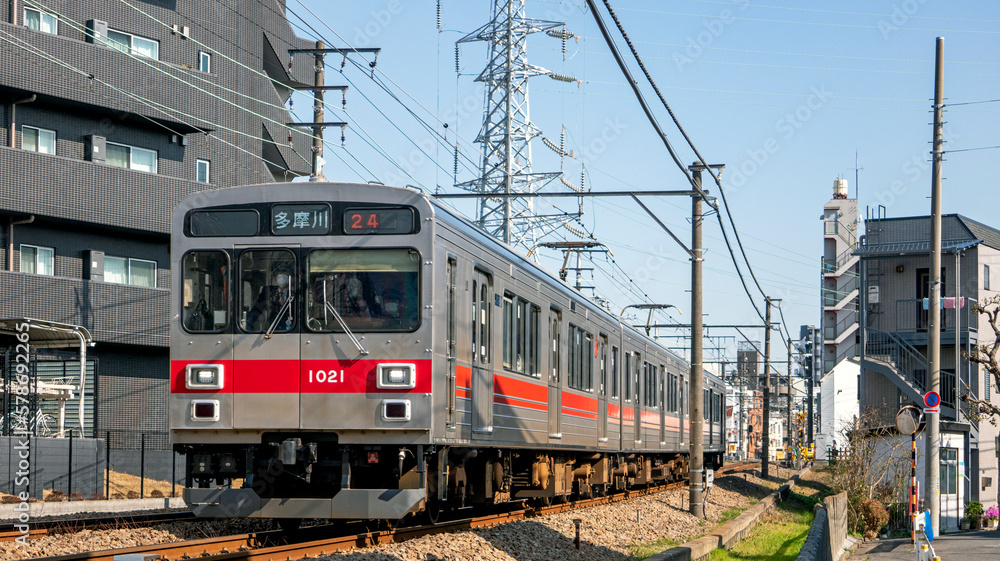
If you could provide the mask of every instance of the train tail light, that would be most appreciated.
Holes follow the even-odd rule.
[[[191,404],[191,417],[192,421],[203,421],[210,422],[219,420],[219,400],[194,400]]]
[[[415,387],[415,368],[413,364],[406,363],[402,364],[397,363],[395,364],[379,364],[377,368],[377,387],[381,389],[411,389]]]
[[[384,400],[382,403],[382,416],[384,421],[409,421],[411,417],[411,404],[409,400]]]
[[[200,390],[222,389],[224,381],[224,369],[222,364],[193,364],[186,367],[185,385],[187,389]]]

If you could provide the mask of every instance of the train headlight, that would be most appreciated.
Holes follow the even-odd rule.
[[[222,389],[224,381],[224,369],[222,364],[193,364],[186,367],[186,388],[196,390]]]
[[[219,400],[193,400],[191,403],[191,420],[196,421],[213,422],[219,420]]]
[[[379,364],[377,368],[377,387],[381,389],[411,389],[415,387],[415,368],[413,364],[400,364]]]
[[[409,400],[384,400],[382,403],[382,417],[383,421],[409,421],[411,416],[411,405]]]

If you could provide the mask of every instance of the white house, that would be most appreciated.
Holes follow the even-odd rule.
[[[821,410],[821,424],[816,436],[816,460],[829,460],[828,451],[833,449],[839,437],[844,445],[841,435],[844,427],[849,425],[852,419],[859,414],[859,392],[860,364],[857,358],[852,358],[841,361],[820,380]]]

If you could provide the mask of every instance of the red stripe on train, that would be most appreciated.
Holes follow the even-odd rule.
[[[332,360],[297,360],[171,361],[171,393],[384,393],[431,393],[431,359],[406,361],[372,360],[342,361]],[[190,390],[185,387],[186,366],[190,364],[222,364],[224,368],[224,384],[222,390]],[[415,387],[411,389],[378,389],[376,380],[377,366],[381,363],[402,363],[413,364],[415,368]]]

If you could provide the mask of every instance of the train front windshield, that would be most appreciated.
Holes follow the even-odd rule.
[[[420,326],[419,274],[420,256],[414,249],[373,248],[369,249],[317,249],[305,253],[304,285],[300,285],[301,274],[294,252],[283,249],[250,249],[242,251],[236,260],[235,291],[229,290],[228,255],[220,250],[194,251],[187,253],[182,260],[183,300],[183,325],[186,331],[194,333],[219,333],[229,330],[229,300],[234,291],[237,302],[235,318],[238,330],[247,333],[286,333],[304,330],[314,332],[343,332],[341,321],[352,331],[412,332]],[[297,294],[300,286],[304,289],[304,295]],[[304,322],[298,319],[303,312]]]
[[[416,251],[409,249],[322,249],[311,252],[307,258],[307,293],[306,297],[307,327],[310,331],[322,332],[343,331],[336,316],[339,315],[352,331],[414,331],[419,325],[419,274],[420,256]]]

